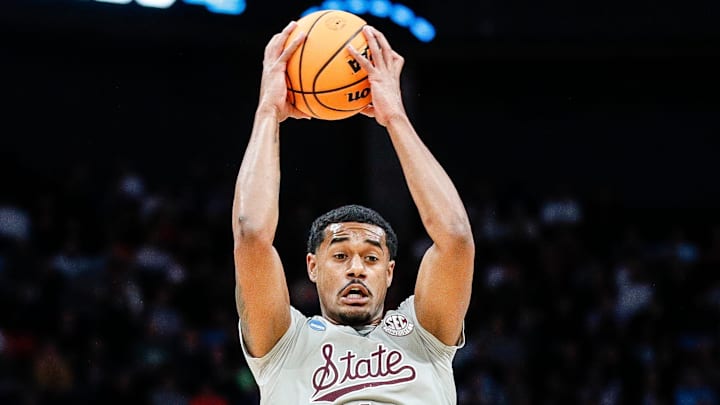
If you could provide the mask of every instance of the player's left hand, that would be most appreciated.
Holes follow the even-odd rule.
[[[404,58],[391,47],[386,37],[378,30],[370,26],[364,26],[363,31],[370,50],[370,60],[362,56],[352,46],[348,46],[348,50],[352,55],[368,73],[368,78],[371,85],[372,102],[361,113],[367,116],[374,117],[380,125],[386,126],[390,120],[396,117],[405,117],[406,113],[404,107],[400,87],[400,77],[404,64]]]

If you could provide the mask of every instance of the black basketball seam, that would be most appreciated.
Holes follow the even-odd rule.
[[[313,80],[313,92],[315,92],[315,87],[317,80],[317,78],[320,74],[328,65],[349,43],[361,32],[363,27],[368,24],[365,24],[362,26],[346,40],[344,44],[335,51],[325,62],[317,72]]]
[[[288,95],[289,95],[291,99],[290,100],[291,105],[295,106],[296,102],[296,97],[294,93],[292,82],[292,81],[286,69],[285,75],[286,77],[286,84],[288,84],[288,89],[287,87]]]
[[[367,24],[363,24],[357,31],[346,40],[344,44],[340,47],[331,55],[317,72],[314,77],[312,87],[313,91],[306,94],[312,94],[316,102],[328,110],[346,112],[357,111],[363,108],[363,107],[352,109],[342,109],[330,106],[322,102],[318,97],[319,94],[340,90],[354,85],[366,79],[367,76],[364,77],[351,84],[331,90],[315,91],[315,87],[318,77],[335,57],[358,35]],[[306,95],[304,92],[302,95],[304,99],[306,99]]]
[[[330,93],[350,87],[355,85],[365,80],[368,76],[365,76],[351,83],[349,83],[343,86],[319,91],[307,91],[297,90],[293,88],[288,88],[288,91],[294,93],[301,95],[306,94],[306,95],[315,94],[323,94]]]
[[[321,18],[329,13],[333,12],[333,10],[328,10],[325,12],[320,14],[313,22],[309,28],[300,50],[298,65],[298,76],[299,84],[301,92],[301,96],[306,107],[313,116],[319,117],[312,109],[307,101],[306,94],[304,90],[303,82],[302,77],[302,73],[303,59],[305,47],[307,39],[314,28],[318,22]]]

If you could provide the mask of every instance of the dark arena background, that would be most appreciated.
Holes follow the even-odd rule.
[[[258,94],[263,48],[271,36],[311,7],[350,7],[387,35],[394,48],[406,58],[403,89],[408,111],[419,133],[456,182],[471,215],[478,246],[472,303],[466,321],[466,344],[454,360],[459,404],[567,404],[720,405],[720,199],[718,154],[720,129],[720,4],[706,0],[576,2],[565,0],[275,2],[267,0],[114,0],[3,0],[0,4],[1,129],[0,134],[0,404],[256,404],[256,387],[240,352],[234,298],[230,207],[234,180],[250,131]],[[386,136],[372,119],[360,115],[339,121],[290,121],[282,124],[282,192],[277,247],[284,259],[294,305],[309,313],[317,310],[314,288],[305,277],[304,241],[311,219],[340,203],[357,202],[374,206],[394,224],[401,241],[396,275],[388,300],[389,307],[411,292],[419,254],[428,243]]]

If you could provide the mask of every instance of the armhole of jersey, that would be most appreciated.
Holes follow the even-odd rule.
[[[290,351],[298,331],[302,330],[306,317],[296,309],[291,306],[291,323],[287,331],[267,354],[261,357],[254,357],[249,354],[246,347],[240,331],[240,337],[242,351],[247,364],[259,386],[262,387],[272,382],[275,377],[283,366],[283,361],[276,361]],[[240,322],[237,327],[240,329]]]
[[[447,345],[440,340],[422,326],[417,318],[414,305],[414,295],[411,295],[400,304],[397,310],[409,314],[419,332],[422,335],[423,339],[429,340],[432,345],[443,351],[453,352],[458,349],[463,347],[465,344],[465,325],[464,320],[462,327],[460,337],[455,345]]]
[[[291,315],[291,322],[287,330],[283,335],[268,353],[261,357],[253,357],[247,350],[242,333],[241,324],[241,320],[238,320],[238,333],[241,346],[243,353],[248,360],[261,361],[264,359],[269,357],[281,347],[286,340],[292,335],[300,322],[304,322],[306,317],[294,307],[290,305]]]

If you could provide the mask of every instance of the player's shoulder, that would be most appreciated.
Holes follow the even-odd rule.
[[[414,301],[415,297],[414,295],[410,295],[410,296],[401,301],[397,308],[394,310],[399,312],[415,314],[415,310]]]

